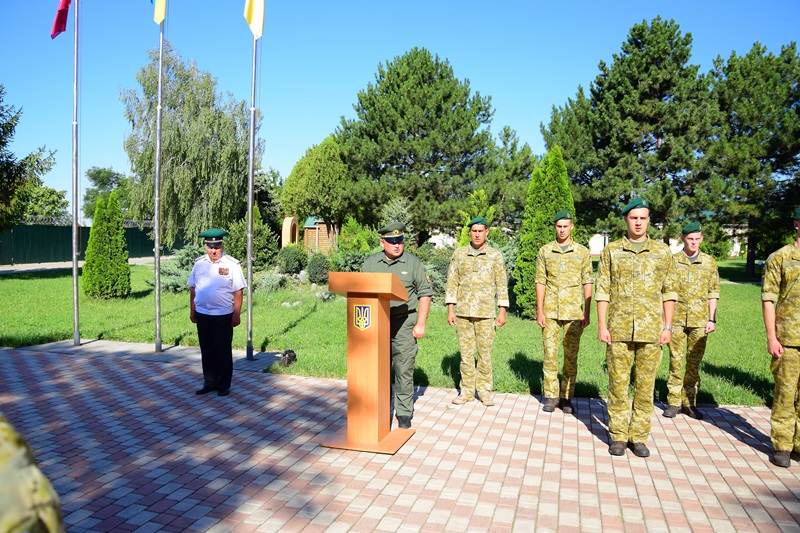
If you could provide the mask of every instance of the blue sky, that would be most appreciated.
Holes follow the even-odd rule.
[[[694,39],[692,61],[707,72],[716,56],[743,55],[758,41],[774,53],[799,36],[800,0],[703,0],[662,2],[620,1],[603,2],[578,0],[573,2],[440,0],[392,2],[353,0],[338,2],[267,2],[265,30],[259,47],[257,105],[265,117],[260,134],[267,144],[262,167],[274,167],[285,178],[308,147],[317,144],[335,129],[343,115],[351,119],[358,92],[373,81],[378,66],[418,45],[449,61],[458,79],[468,79],[472,90],[491,97],[495,113],[491,129],[495,135],[507,124],[539,155],[544,149],[539,126],[549,121],[552,105],[561,106],[596,77],[599,60],[611,61],[634,24],[654,18],[674,19]],[[56,166],[44,179],[45,185],[71,193],[71,148],[74,2],[66,32],[52,41],[49,34],[59,0],[6,1],[0,21],[0,82],[6,89],[4,104],[24,109],[11,149],[20,157],[42,146],[56,150]],[[79,134],[80,197],[88,184],[85,173],[91,166],[110,167],[127,175],[130,166],[121,143],[129,130],[119,98],[121,88],[138,88],[134,75],[147,61],[147,52],[158,47],[158,26],[152,21],[153,9],[149,0],[81,0]],[[252,36],[242,14],[245,0],[167,0],[166,35],[178,52],[218,78],[220,89],[250,103]]]

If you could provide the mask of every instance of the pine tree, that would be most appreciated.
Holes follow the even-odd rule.
[[[516,264],[513,274],[515,281],[514,289],[522,316],[533,319],[536,315],[536,260],[540,247],[553,240],[552,218],[559,210],[566,209],[574,214],[574,204],[568,181],[565,164],[559,147],[555,145],[546,155],[541,165],[535,168],[528,190],[519,245],[517,251]]]
[[[85,261],[82,271],[82,284],[84,293],[89,296],[103,298],[124,298],[130,294],[131,288],[127,246],[123,224],[123,217],[119,200],[114,191],[109,195],[107,207],[102,198],[98,200],[88,242]]]

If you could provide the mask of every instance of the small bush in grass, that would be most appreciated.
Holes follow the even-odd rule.
[[[306,267],[308,259],[308,255],[304,249],[299,245],[294,244],[290,244],[278,251],[277,258],[277,267],[279,272],[285,274],[297,274]]]
[[[109,196],[107,207],[102,199],[98,200],[87,246],[85,261],[82,271],[82,285],[84,293],[88,296],[103,298],[123,298],[128,296],[131,291],[129,256],[126,242],[120,203],[116,194],[113,190]]]
[[[331,270],[338,272],[360,272],[362,265],[368,254],[363,252],[355,251],[346,251],[338,250],[331,258]]]
[[[205,254],[204,247],[190,243],[175,252],[175,259],[161,262],[160,275],[161,286],[162,290],[174,293],[184,292],[189,290],[187,283],[193,267],[196,260]],[[149,285],[154,286],[154,281],[146,278],[145,282]]]
[[[268,271],[257,274],[254,280],[254,292],[259,293],[267,293],[274,292],[287,286],[287,278],[279,273],[271,271]]]
[[[261,270],[274,264],[278,246],[277,238],[268,226],[263,224],[259,210],[254,207],[253,220],[252,259],[253,269]],[[240,261],[244,271],[247,260],[247,217],[231,225],[229,232],[230,236],[225,239],[225,252]]]
[[[328,284],[329,264],[328,258],[323,253],[314,253],[310,258],[308,263],[307,270],[310,282],[320,284]]]

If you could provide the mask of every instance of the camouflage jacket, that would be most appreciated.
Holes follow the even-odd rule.
[[[383,251],[371,255],[366,258],[362,267],[362,272],[393,273],[397,275],[407,291],[408,301],[391,301],[391,316],[398,316],[405,315],[417,310],[419,298],[432,296],[432,289],[429,276],[421,260],[413,254],[406,251],[399,257],[393,260],[389,260]]]
[[[800,346],[800,249],[794,244],[789,244],[772,253],[767,259],[762,286],[761,301],[771,301],[776,303],[776,331],[778,339],[782,345],[796,347]]]
[[[566,250],[562,250],[556,240],[541,247],[537,255],[535,283],[546,286],[544,301],[544,313],[547,318],[561,320],[581,320],[583,316],[584,293],[583,286],[593,282],[593,275],[590,254],[587,248],[577,243],[571,243]]]
[[[694,262],[690,262],[683,250],[681,251],[673,255],[675,262],[678,298],[676,302],[673,324],[677,326],[696,327],[704,327],[710,318],[707,300],[720,298],[719,276],[715,258],[700,251]]]
[[[663,325],[663,302],[677,299],[674,261],[671,251],[667,245],[648,238],[638,253],[626,236],[611,243],[604,248],[599,263],[594,297],[597,302],[604,301],[609,302],[607,324],[613,342],[635,342],[658,343]]]
[[[486,243],[481,250],[475,250],[470,244],[456,249],[451,260],[448,273],[445,304],[455,304],[456,316],[478,318],[492,318],[496,316],[496,307],[509,307],[507,274],[502,254]]]

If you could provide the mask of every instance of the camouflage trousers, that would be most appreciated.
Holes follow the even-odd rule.
[[[795,451],[800,452],[800,347],[785,347],[782,357],[777,359],[773,358],[771,368],[775,383],[774,395],[771,418],[771,439],[775,451]]]
[[[699,371],[701,362],[704,355],[708,336],[704,327],[693,327],[675,326],[669,345],[670,361],[669,375],[667,384],[668,388],[667,404],[671,406],[696,406],[696,398],[700,385],[700,378]],[[684,358],[686,362],[685,376],[683,372]]]
[[[609,379],[608,424],[611,441],[629,441],[633,443],[644,443],[648,439],[651,429],[651,417],[654,409],[653,396],[656,373],[662,357],[662,347],[657,343],[625,342],[613,342],[606,348],[606,355]],[[628,394],[632,367],[634,371],[634,392],[633,407],[631,412]]]
[[[415,364],[415,359],[418,349],[417,341],[413,336],[413,329],[417,319],[417,312],[412,312],[405,316],[391,319],[391,358],[394,377],[394,408],[396,416],[413,416],[413,407],[414,385],[413,380]]]
[[[577,363],[581,337],[583,330],[580,320],[557,320],[548,318],[542,332],[544,357],[543,366],[543,393],[546,398],[559,398],[558,369],[558,352],[562,328],[564,332],[563,346],[564,356],[560,394],[561,398],[569,399],[573,398],[577,371]]]
[[[476,391],[481,399],[491,399],[493,387],[492,362],[491,361],[492,345],[495,338],[495,318],[456,317],[456,326],[459,343],[461,360],[460,365],[461,382],[460,383],[461,395],[473,397]],[[477,367],[475,360],[476,347],[477,349]]]

